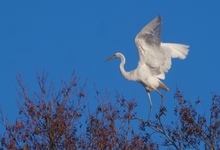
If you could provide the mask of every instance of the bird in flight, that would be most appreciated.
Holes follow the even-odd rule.
[[[189,46],[188,45],[173,43],[161,43],[162,20],[161,16],[158,16],[149,23],[137,34],[135,38],[135,42],[138,52],[139,56],[139,60],[138,65],[136,69],[128,72],[125,71],[124,67],[126,60],[123,54],[118,52],[111,57],[106,60],[107,61],[111,60],[115,58],[120,58],[121,60],[120,66],[119,66],[121,73],[126,79],[135,81],[141,83],[145,88],[149,98],[150,104],[150,111],[148,117],[148,121],[152,110],[152,102],[150,94],[150,91],[154,90],[161,96],[162,102],[162,109],[164,105],[164,97],[162,93],[157,89],[162,89],[168,91],[168,87],[160,81],[160,79],[165,80],[165,75],[171,67],[171,58],[176,58],[185,59],[187,55],[189,50],[188,51]]]

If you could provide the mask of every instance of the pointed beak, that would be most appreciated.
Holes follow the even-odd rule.
[[[105,62],[109,61],[117,57],[114,55],[109,58],[105,60]]]

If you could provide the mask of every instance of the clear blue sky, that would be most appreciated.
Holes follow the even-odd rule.
[[[107,86],[113,98],[115,89],[122,94],[128,99],[137,98],[139,115],[147,118],[149,103],[147,95],[144,89],[140,84],[128,81],[123,78],[119,71],[119,59],[105,63],[104,60],[119,51],[123,53],[127,60],[125,67],[127,71],[137,68],[138,55],[134,41],[136,34],[150,21],[160,14],[163,18],[163,23],[162,42],[166,42],[181,43],[190,45],[190,51],[186,60],[173,60],[173,64],[171,69],[168,73],[164,82],[169,88],[169,92],[161,91],[165,97],[165,107],[172,110],[175,104],[173,97],[177,85],[180,89],[184,91],[186,99],[190,99],[194,101],[200,96],[202,103],[200,107],[201,111],[206,110],[205,106],[209,105],[211,100],[211,96],[210,92],[215,91],[219,95],[220,75],[220,52],[219,48],[220,38],[220,1],[177,1],[173,0],[163,1],[154,1],[146,0],[132,1],[124,0],[120,1],[116,0],[106,1],[101,0],[85,1],[27,1],[0,1],[0,66],[1,70],[0,79],[0,104],[4,112],[14,119],[18,112],[15,99],[19,97],[15,88],[19,86],[16,81],[16,76],[19,71],[22,75],[25,83],[30,84],[33,91],[37,86],[35,80],[37,68],[41,72],[44,68],[50,73],[49,80],[54,79],[58,86],[61,74],[65,80],[68,80],[73,70],[76,70],[76,75],[81,78],[82,84],[88,77],[88,84],[87,89],[90,99],[94,98],[93,83],[94,81],[98,89],[104,92]],[[157,112],[161,104],[160,96],[156,92],[152,92],[153,106],[153,115]]]

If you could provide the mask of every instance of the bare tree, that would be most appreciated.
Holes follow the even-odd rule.
[[[155,121],[145,122],[142,121],[141,128],[143,131],[145,128],[149,128],[153,129],[155,134],[163,135],[163,142],[159,144],[170,148],[179,150],[192,148],[193,149],[201,149],[201,144],[204,144],[204,149],[215,150],[220,150],[220,96],[216,95],[217,94],[212,94],[212,104],[210,110],[210,116],[206,115],[205,113],[201,115],[197,112],[196,107],[199,107],[200,99],[196,100],[193,105],[189,100],[184,99],[183,94],[177,89],[175,93],[175,98],[178,103],[174,109],[174,113],[177,119],[172,121],[170,125],[163,125],[161,118],[164,113],[165,115],[166,109],[162,108],[157,116]]]
[[[201,144],[203,144],[205,149],[216,150],[220,149],[220,98],[217,94],[212,94],[212,104],[210,110],[210,117],[206,114],[199,114],[196,109],[199,105],[200,101],[199,99],[194,103],[184,99],[183,95],[178,89],[175,93],[175,98],[178,103],[174,109],[174,113],[176,117],[170,124],[165,124],[161,121],[167,111],[165,107],[161,108],[155,118],[149,122],[139,117],[136,111],[137,103],[136,99],[128,100],[117,92],[112,99],[107,89],[104,95],[95,88],[95,99],[98,105],[94,106],[95,110],[91,111],[87,101],[95,101],[88,97],[86,90],[87,81],[81,86],[78,78],[73,73],[69,83],[65,82],[61,77],[61,86],[55,86],[53,81],[47,84],[48,73],[44,71],[40,76],[37,72],[36,80],[40,89],[31,94],[30,87],[24,83],[20,74],[18,74],[17,79],[19,87],[18,92],[19,97],[17,103],[19,110],[18,116],[14,124],[10,124],[0,108],[0,120],[7,130],[0,136],[1,144],[1,149],[9,149],[16,150],[21,149],[25,150],[30,149],[64,149],[68,150],[75,149],[83,149],[87,150],[96,149],[124,149],[128,150],[137,149],[147,149],[151,150],[163,148],[180,150],[189,148],[196,149],[201,149]],[[139,129],[136,127],[139,123]]]
[[[84,90],[85,86],[82,88],[77,88],[77,83],[79,79],[72,75],[71,80],[68,84],[61,79],[61,88],[57,92],[52,81],[47,90],[46,81],[49,73],[43,72],[42,76],[37,75],[37,80],[40,90],[29,96],[28,91],[28,86],[23,83],[22,78],[20,74],[18,74],[17,78],[20,89],[18,91],[19,97],[17,100],[19,111],[19,116],[14,125],[10,125],[7,121],[3,116],[1,111],[1,119],[2,123],[6,126],[6,132],[1,140],[2,146],[8,149],[71,149],[75,149],[78,147],[77,142],[80,138],[76,135],[77,129],[81,124],[79,120],[82,114],[84,108],[82,100],[84,96]]]

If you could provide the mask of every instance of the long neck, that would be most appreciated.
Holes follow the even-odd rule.
[[[129,72],[126,72],[124,68],[124,67],[126,60],[123,54],[122,53],[119,57],[121,60],[120,67],[119,65],[121,73],[124,77],[125,78],[129,80],[130,80]]]

